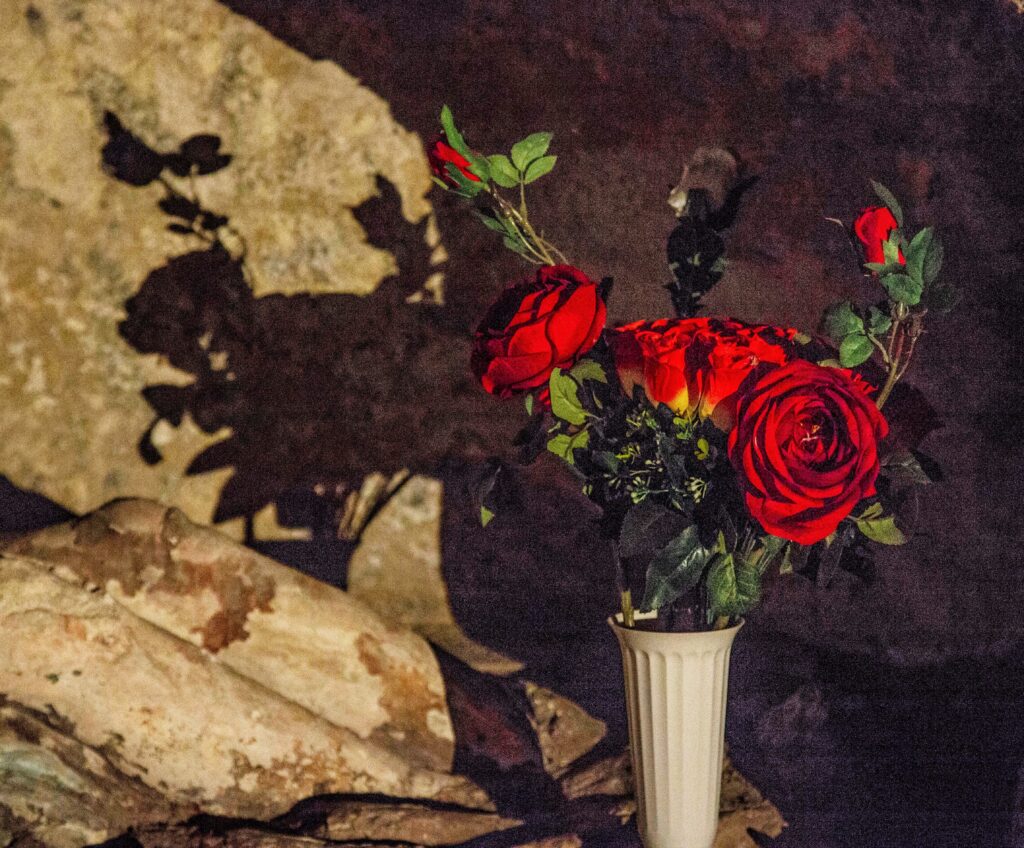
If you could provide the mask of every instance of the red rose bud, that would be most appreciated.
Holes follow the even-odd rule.
[[[748,510],[768,533],[802,544],[810,545],[830,535],[860,500],[875,494],[875,482],[879,472],[878,443],[888,432],[888,423],[848,370],[824,367],[802,360],[797,360],[766,372],[741,399],[737,409],[737,424],[729,439],[729,457],[736,471]]]
[[[651,402],[665,404],[680,414],[696,413],[726,431],[731,430],[741,384],[763,363],[782,364],[789,360],[790,344],[797,331],[764,325],[750,325],[729,319],[693,318],[694,319],[642,321],[616,328],[608,336],[622,388],[630,396],[637,385],[642,385]]]
[[[891,211],[885,207],[870,207],[863,210],[853,225],[854,233],[863,245],[866,262],[875,263],[885,263],[883,245],[898,226],[897,222]],[[905,258],[900,250],[898,258],[900,263],[905,265]]]
[[[547,382],[554,367],[568,369],[593,347],[600,335],[606,321],[606,308],[600,287],[579,270],[569,265],[541,266],[534,279],[509,286],[492,306],[475,333],[471,364],[472,371],[486,391],[503,398],[535,388]]]
[[[430,146],[427,152],[429,165],[434,176],[451,186],[457,185],[446,167],[448,163],[453,164],[466,179],[475,182],[480,182],[480,178],[470,170],[470,163],[463,155],[447,144],[442,134]]]

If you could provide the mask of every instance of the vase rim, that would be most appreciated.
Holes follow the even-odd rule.
[[[701,631],[656,631],[627,628],[620,623],[621,612],[608,617],[608,623],[618,639],[632,644],[647,643],[653,647],[655,643],[664,646],[668,643],[680,644],[684,642],[691,648],[712,647],[731,644],[739,630],[745,625],[745,619],[741,618],[733,626],[717,630]],[[650,613],[636,615],[641,620],[654,618]]]

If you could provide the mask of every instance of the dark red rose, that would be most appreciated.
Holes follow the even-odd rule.
[[[451,186],[457,185],[446,166],[450,162],[466,179],[475,182],[480,182],[480,178],[470,170],[470,163],[463,155],[447,144],[442,134],[430,146],[427,152],[429,165],[434,176]]]
[[[761,363],[782,364],[789,360],[790,344],[796,331],[765,325],[750,325],[730,319],[694,318],[677,320],[663,319],[637,322],[614,329],[607,335],[623,390],[630,396],[635,385],[642,385],[651,402],[665,404],[680,414],[696,413],[727,432],[732,428],[738,392],[742,384]]]
[[[860,500],[875,494],[875,482],[879,472],[878,443],[888,432],[888,423],[865,392],[865,385],[843,369],[823,367],[801,359],[767,371],[739,400],[736,427],[729,437],[729,453],[750,513],[768,533],[803,544],[812,544],[830,535]]]
[[[574,267],[566,265],[540,267],[534,279],[509,286],[490,309],[475,333],[471,364],[472,370],[486,391],[503,398],[538,387],[547,382],[553,369],[570,367],[594,346],[606,321],[606,307],[599,286]]]
[[[863,245],[866,262],[877,263],[884,263],[884,256],[883,243],[887,241],[893,230],[898,227],[898,223],[890,210],[885,207],[870,207],[863,210],[853,224],[854,233]],[[905,264],[905,259],[901,251],[898,258],[901,264]]]

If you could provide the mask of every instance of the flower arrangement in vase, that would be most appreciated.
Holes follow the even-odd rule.
[[[529,420],[517,440],[523,461],[547,451],[558,455],[581,481],[582,490],[603,511],[599,531],[609,539],[617,572],[621,610],[609,620],[622,649],[640,831],[648,848],[708,848],[716,829],[730,647],[744,615],[760,601],[765,575],[829,568],[865,556],[870,543],[897,545],[906,541],[897,514],[908,487],[936,478],[935,464],[898,439],[883,412],[913,356],[929,311],[947,311],[957,295],[939,278],[944,251],[930,226],[908,235],[900,205],[884,185],[872,183],[882,203],[863,210],[848,231],[876,291],[872,304],[838,303],[825,312],[818,337],[789,328],[699,315],[703,297],[725,272],[723,231],[744,183],[734,185],[728,197],[692,184],[688,197],[671,199],[681,214],[669,241],[670,293],[677,316],[606,327],[611,279],[595,280],[569,262],[532,224],[526,202],[526,186],[552,171],[551,133],[532,133],[504,153],[485,155],[468,146],[447,106],[441,112],[442,134],[427,151],[436,184],[466,200],[476,218],[537,269],[503,290],[475,332],[471,368],[483,389],[499,398],[523,397]],[[481,487],[481,521],[494,517],[490,479]]]

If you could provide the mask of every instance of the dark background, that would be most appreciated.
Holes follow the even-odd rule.
[[[389,102],[399,122],[430,140],[441,103],[449,102],[472,145],[497,152],[532,130],[552,129],[559,166],[534,190],[530,208],[550,239],[592,277],[614,276],[611,321],[670,314],[663,246],[674,221],[665,200],[687,157],[700,144],[728,144],[759,177],[727,241],[731,269],[709,301],[710,312],[813,328],[823,307],[841,297],[867,294],[843,234],[826,216],[850,219],[873,200],[867,179],[878,178],[901,196],[912,225],[935,224],[946,246],[946,274],[965,294],[955,314],[930,321],[911,378],[929,396],[945,424],[921,446],[942,464],[948,480],[923,493],[920,519],[906,547],[882,553],[870,584],[841,573],[825,586],[795,576],[777,583],[738,639],[734,654],[728,734],[734,759],[791,822],[777,846],[1024,846],[1024,812],[1018,772],[1024,764],[1023,563],[1020,556],[1024,392],[1018,334],[1024,252],[1024,18],[1007,2],[852,2],[848,0],[599,2],[471,0],[226,0],[228,5],[311,57],[336,62]],[[526,413],[485,397],[468,376],[468,335],[493,296],[525,269],[445,196],[434,196],[446,248],[446,306],[438,309],[403,304],[423,264],[406,229],[370,207],[365,222],[374,242],[395,246],[403,274],[358,306],[345,295],[302,306],[260,298],[274,337],[261,340],[247,403],[290,416],[231,445],[237,479],[223,514],[246,513],[278,497],[286,520],[314,526],[316,541],[261,546],[286,561],[336,581],[347,546],[330,540],[333,505],[308,493],[314,478],[355,481],[366,471],[410,466],[446,480],[445,568],[458,620],[479,641],[528,661],[528,676],[574,698],[611,726],[606,750],[621,749],[625,736],[618,655],[603,619],[615,603],[610,561],[594,537],[591,508],[555,463],[544,461],[516,480],[523,508],[479,529],[468,487],[486,457],[504,450]],[[18,530],[59,518],[51,506],[6,488],[2,497],[13,504],[1,529]],[[349,369],[316,368],[301,344],[317,331],[320,364],[344,357]],[[287,408],[273,405],[271,384],[293,389]],[[368,414],[359,412],[355,391],[375,399]],[[339,399],[344,415],[323,407],[325,397]]]

